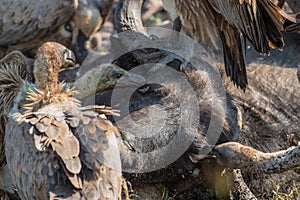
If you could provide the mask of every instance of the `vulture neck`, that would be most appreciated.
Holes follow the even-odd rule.
[[[35,60],[34,67],[34,76],[36,83],[36,85],[37,89],[46,91],[47,90],[52,91],[56,89],[57,88],[58,78],[58,73],[61,67],[56,64],[56,65],[50,61],[42,58],[38,58]]]
[[[240,157],[235,158],[236,160],[239,164],[236,165],[236,168],[244,169],[247,168],[251,171],[258,171],[263,172],[268,174],[279,173],[287,171],[295,168],[300,167],[300,145],[297,145],[299,146],[289,148],[285,150],[269,153],[264,153],[260,151],[251,148],[250,151],[246,151],[250,149],[249,148],[245,148],[239,153],[243,155]],[[236,164],[232,163],[232,167]]]
[[[259,162],[260,166],[266,174],[267,173],[278,173],[300,167],[300,145],[297,145],[299,146],[288,148],[290,149],[280,151],[273,153],[264,153],[264,159],[263,159]]]

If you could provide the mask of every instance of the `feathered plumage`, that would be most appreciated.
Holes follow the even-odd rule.
[[[0,116],[1,120],[0,129],[0,168],[5,164],[4,141],[5,129],[7,122],[8,115],[12,108],[16,97],[18,93],[27,79],[31,80],[34,73],[35,75],[40,77],[40,79],[36,80],[39,85],[39,80],[44,87],[49,87],[44,84],[51,80],[57,80],[56,74],[59,69],[51,69],[46,65],[38,70],[32,70],[31,66],[27,65],[25,57],[20,51],[14,51],[1,60],[0,61]],[[100,65],[92,62],[88,64],[95,67],[81,76],[74,84],[69,83],[69,85],[73,85],[79,92],[73,93],[73,97],[83,100],[96,92],[100,92],[114,88],[117,83],[119,87],[137,86],[142,84],[146,81],[142,76],[128,72],[115,65],[111,64]],[[65,85],[60,84],[59,87],[51,87],[52,91],[47,98],[40,95],[42,101],[46,101],[48,99],[53,97],[53,94],[61,93],[62,87],[65,88]],[[72,64],[72,60],[74,57],[71,51],[67,51],[63,55],[70,58],[65,64]],[[27,82],[27,86],[32,89],[36,86]],[[52,74],[50,79],[49,76],[49,72],[54,70],[56,73]],[[66,97],[62,94],[55,97],[56,98],[64,98]],[[117,81],[121,76],[123,81]],[[66,47],[61,46],[63,52]],[[43,60],[35,61],[36,62],[45,62]],[[38,92],[46,92],[43,90],[38,90]],[[33,90],[32,96],[37,90]],[[42,54],[47,52],[38,52]],[[74,90],[69,89],[71,93]]]
[[[105,106],[92,106],[82,107],[79,100],[72,97],[75,90],[62,83],[57,84],[58,69],[72,62],[72,55],[68,49],[58,43],[48,42],[38,49],[34,67],[34,74],[36,86],[25,81],[17,96],[9,118],[5,133],[5,150],[8,165],[19,194],[22,199],[83,199],[119,199],[121,192],[121,171],[120,156],[117,145],[116,136],[118,131],[104,115],[111,115],[113,111]]]
[[[0,109],[0,121],[1,119],[0,128],[0,168],[5,164],[4,141],[5,126],[7,122],[9,113],[13,105],[14,100],[16,97],[20,88],[21,88],[23,84],[23,80],[26,80],[26,60],[24,56],[21,52],[15,51],[0,60],[0,102],[1,100]]]
[[[172,19],[175,20],[178,16],[184,27],[188,29],[192,36],[199,41],[208,43],[213,49],[218,49],[218,38],[222,40],[224,58],[226,73],[236,85],[243,89],[247,87],[246,65],[242,45],[241,34],[251,42],[256,50],[261,53],[266,54],[270,54],[270,48],[275,48],[282,50],[284,43],[283,38],[281,33],[284,29],[283,24],[286,17],[290,20],[295,20],[290,16],[285,14],[282,10],[269,0],[202,0],[163,0],[165,9],[169,12]]]
[[[14,50],[18,50],[30,57],[34,57],[37,48],[47,41],[55,41],[60,43],[75,51],[76,56],[80,57],[79,55],[84,48],[83,46],[88,37],[96,32],[101,26],[103,24],[109,13],[114,2],[110,0],[57,0],[49,1],[31,0],[27,1],[9,0],[4,0],[0,2],[0,47],[1,51],[0,58]]]

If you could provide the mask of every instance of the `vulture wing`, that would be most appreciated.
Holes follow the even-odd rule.
[[[174,4],[169,0],[164,0],[165,6],[172,16],[179,16],[183,24],[191,33],[194,38],[207,43],[212,47],[217,48],[217,41],[219,37],[223,45],[224,59],[227,76],[230,76],[232,81],[244,90],[247,84],[246,67],[240,35],[242,33],[254,46],[258,52],[266,54],[270,53],[270,47],[274,48],[283,49],[284,43],[281,31],[285,30],[283,26],[285,19],[289,19],[291,21],[295,21],[292,16],[286,14],[278,7],[269,0],[188,0],[175,0],[175,15],[170,6]]]
[[[0,167],[4,165],[5,163],[4,142],[5,128],[7,121],[9,113],[13,106],[14,100],[23,84],[22,78],[24,81],[26,78],[26,60],[23,54],[18,51],[14,51],[7,55],[7,56],[0,60],[0,122],[1,120],[0,127]]]
[[[241,89],[245,89],[248,83],[247,79],[246,66],[244,54],[242,46],[240,32],[235,28],[230,25],[223,17],[219,15],[218,18],[218,23],[219,23],[217,27],[219,30],[220,37],[222,42],[223,48],[224,63],[225,67],[226,75],[230,77],[234,84],[235,84],[241,88]]]
[[[118,151],[110,151],[118,149],[109,148],[111,144],[117,145],[115,134],[116,128],[108,121],[100,117],[97,113],[92,110],[79,107],[71,102],[66,103],[52,104],[43,107],[36,112],[30,112],[26,114],[15,113],[10,121],[18,121],[19,125],[13,122],[6,130],[9,134],[5,141],[7,154],[7,161],[12,170],[13,179],[16,180],[18,191],[27,198],[31,199],[41,185],[45,185],[44,191],[39,195],[44,195],[50,193],[58,195],[57,188],[65,188],[69,193],[69,188],[81,189],[80,195],[88,199],[118,199],[121,192],[121,172],[120,157]],[[117,168],[112,168],[105,157],[109,155],[109,159],[119,161]],[[24,184],[22,177],[27,177],[30,184]],[[45,174],[42,169],[46,169],[50,170]],[[20,143],[20,147],[16,147],[16,142]],[[21,170],[16,165],[22,166]],[[30,152],[23,153],[25,150]],[[15,156],[22,155],[22,157]]]
[[[185,0],[175,0],[176,4],[176,9],[177,13],[181,18],[183,25],[191,32],[192,36],[200,41],[208,44],[215,49],[219,49],[217,42],[220,37],[223,45],[224,59],[226,71],[227,76],[230,76],[232,81],[243,89],[245,89],[247,84],[246,67],[239,30],[227,22],[225,18],[221,14],[219,9],[216,4],[213,0],[204,0],[206,1],[192,0],[187,1]]]
[[[67,22],[70,18],[75,12],[75,7],[74,0],[56,0],[48,1],[32,0],[28,1],[10,0],[2,0],[0,3],[0,12],[2,15],[0,21],[0,45],[3,46],[32,41],[46,37],[49,37],[49,34],[51,34],[62,25]]]
[[[282,49],[284,45],[283,38],[281,33],[284,29],[283,26],[285,19],[283,16],[283,13],[279,7],[269,0],[211,0],[211,3],[216,11],[222,15],[228,23],[242,32],[245,37],[252,43],[257,51],[261,53],[269,54],[270,50],[269,46],[273,48],[277,48]]]
[[[192,35],[195,38],[202,42],[208,43],[212,48],[218,49],[217,40],[219,33],[216,24],[216,13],[212,8],[209,2],[205,0],[199,1],[201,0],[192,0],[188,1],[184,0],[175,0],[176,4],[176,8],[169,8],[176,10],[177,14],[176,15],[180,16],[182,20],[184,25]]]
[[[97,109],[97,112],[108,114],[111,114],[111,109],[101,106],[89,106],[80,108],[80,111],[76,111],[72,110],[66,113],[66,120],[74,130],[74,134],[80,140],[80,159],[88,168],[94,170],[101,169],[100,174],[84,174],[84,180],[97,179],[101,180],[100,185],[97,189],[103,199],[119,199],[121,192],[120,183],[121,185],[121,165],[120,154],[116,138],[119,133],[117,129],[110,121],[106,120],[105,115],[100,115],[93,110]],[[96,189],[92,187],[85,191],[84,197],[90,197],[86,199],[92,199]]]

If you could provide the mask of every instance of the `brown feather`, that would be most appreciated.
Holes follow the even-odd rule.
[[[258,52],[265,54],[269,54],[270,48],[275,48],[282,50],[284,44],[282,34],[284,21],[287,16],[292,17],[284,13],[282,10],[269,0],[205,0],[201,1],[197,0],[175,0],[175,8],[173,8],[172,0],[164,0],[164,5],[174,21],[178,15],[182,21],[183,26],[189,30],[194,38],[202,42],[206,42],[213,48],[218,49],[217,41],[220,36],[223,46],[224,58],[226,73],[236,85],[243,89],[247,86],[246,66],[240,37],[240,33],[250,41]]]
[[[110,146],[117,143],[114,135],[109,128],[113,125],[89,107],[85,108],[81,106],[80,102],[72,96],[74,89],[68,87],[63,83],[57,84],[58,69],[62,66],[62,61],[59,55],[65,52],[58,43],[44,44],[38,52],[34,67],[35,72],[34,74],[37,81],[36,88],[28,89],[28,83],[25,83],[18,96],[15,101],[15,105],[12,111],[12,115],[6,128],[5,145],[8,166],[9,166],[19,194],[22,199],[49,199],[50,195],[55,196],[62,195],[64,198],[78,196],[78,199],[82,198],[105,199],[120,199],[121,189],[121,171],[120,156],[117,149]],[[99,129],[96,123],[100,120],[104,124],[108,124],[106,129]],[[52,62],[42,62],[51,55]],[[48,76],[45,83],[41,81]],[[109,110],[105,106],[100,109]]]
[[[17,51],[14,51],[9,54],[0,60],[0,103],[1,101],[0,108],[0,122],[1,120],[0,127],[0,167],[4,166],[5,162],[4,143],[5,128],[7,121],[9,112],[13,106],[13,102],[23,84],[22,80],[26,80],[26,59],[22,53]]]

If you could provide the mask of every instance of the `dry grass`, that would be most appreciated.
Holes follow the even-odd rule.
[[[170,196],[170,193],[168,188],[164,187],[164,190],[161,200],[175,200],[176,195],[178,194],[176,192],[175,194]]]
[[[274,187],[275,187],[273,191],[274,197],[273,195],[273,200],[299,200],[300,198],[300,186],[297,186],[294,180],[293,183],[293,184],[288,192],[289,193],[285,193],[280,191],[281,187],[280,184],[277,183],[277,185],[273,180]]]

